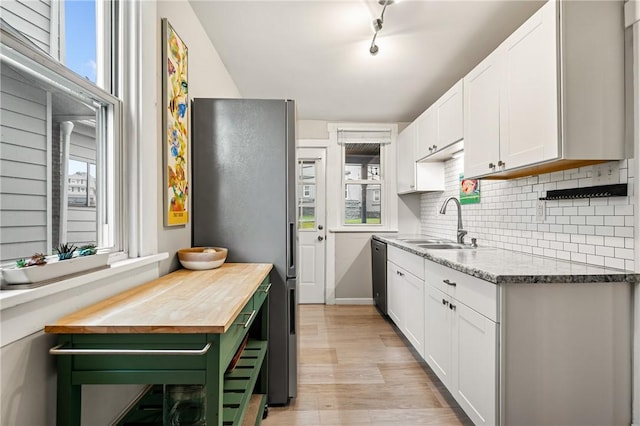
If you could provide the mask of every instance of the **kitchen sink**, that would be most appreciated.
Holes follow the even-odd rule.
[[[418,244],[416,245],[423,244],[449,244],[453,243],[453,242],[449,240],[433,239],[399,239],[399,241],[400,241],[412,244]]]
[[[462,244],[458,243],[452,243],[436,243],[430,244],[432,243],[417,244],[419,247],[427,249],[475,249],[479,248],[471,245]]]

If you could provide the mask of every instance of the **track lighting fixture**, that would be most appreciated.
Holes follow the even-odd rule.
[[[378,3],[383,6],[383,8],[380,17],[373,20],[372,24],[374,31],[374,33],[369,51],[371,55],[375,56],[378,53],[379,49],[375,43],[378,32],[382,29],[384,21],[384,14],[387,6],[392,4],[396,1],[392,0],[378,0]]]

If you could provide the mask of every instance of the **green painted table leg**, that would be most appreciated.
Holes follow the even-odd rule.
[[[81,385],[72,385],[71,378],[72,358],[71,354],[66,356],[59,356],[58,361],[57,380],[58,384],[57,389],[57,426],[80,426],[81,414]]]
[[[206,422],[207,426],[221,426],[223,422],[223,389],[224,371],[221,365],[220,350],[210,350],[207,354],[207,358],[205,390],[206,396]],[[208,335],[208,341],[213,342],[215,348],[220,348],[220,340],[219,335]]]

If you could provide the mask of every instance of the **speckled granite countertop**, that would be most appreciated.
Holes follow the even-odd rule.
[[[496,284],[541,283],[585,283],[608,282],[637,282],[640,278],[640,274],[625,270],[594,266],[581,263],[555,259],[502,249],[487,247],[480,247],[476,249],[425,249],[401,240],[408,239],[431,238],[424,235],[374,235],[373,238],[451,268]]]

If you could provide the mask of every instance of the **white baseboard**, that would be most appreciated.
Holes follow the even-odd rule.
[[[373,299],[371,298],[336,298],[335,300],[335,304],[340,305],[373,305],[374,303]]]

